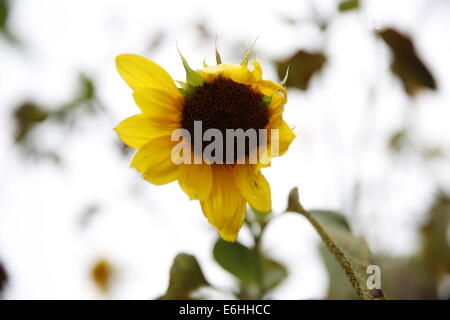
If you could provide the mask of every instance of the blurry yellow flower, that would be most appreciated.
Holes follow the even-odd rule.
[[[282,117],[283,109],[286,102],[286,91],[282,85],[262,79],[262,70],[258,61],[254,61],[251,71],[247,66],[248,55],[240,65],[218,63],[215,67],[205,65],[204,69],[197,71],[191,70],[182,56],[182,60],[187,72],[187,82],[180,82],[181,88],[177,86],[169,74],[156,63],[140,56],[129,54],[118,55],[116,62],[118,71],[133,91],[134,100],[142,112],[124,120],[115,129],[125,144],[138,150],[133,159],[131,165],[138,170],[147,181],[159,185],[177,180],[183,191],[192,199],[199,200],[204,214],[210,223],[216,228],[223,239],[229,241],[235,241],[244,219],[247,203],[258,211],[267,212],[271,211],[271,197],[270,186],[259,170],[268,165],[271,157],[284,154],[295,136]],[[203,130],[214,128],[225,134],[226,129],[267,129],[269,138],[266,145],[258,145],[255,151],[248,146],[245,152],[245,159],[258,150],[260,155],[256,164],[248,162],[239,165],[238,158],[234,156],[234,164],[210,161],[177,164],[173,160],[173,150],[179,145],[179,141],[173,141],[172,134],[176,129],[182,129],[195,136],[194,121],[202,121]],[[272,129],[278,129],[278,150],[274,153],[270,147]],[[198,152],[193,142],[188,141],[195,157]],[[206,146],[202,144],[199,151],[206,151]],[[225,153],[236,150],[224,147]]]

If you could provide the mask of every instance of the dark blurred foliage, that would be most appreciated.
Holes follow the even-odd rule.
[[[3,291],[5,288],[7,284],[8,280],[8,275],[6,270],[1,261],[0,262],[0,299],[1,299],[3,295]]]
[[[9,19],[11,12],[11,0],[0,0],[0,35],[2,36],[13,45],[17,45],[20,43],[19,42],[13,31],[10,29],[9,24]]]
[[[91,278],[95,285],[101,292],[105,294],[110,292],[111,287],[115,270],[111,264],[107,259],[99,259],[93,266],[91,272]]]
[[[57,162],[61,160],[60,156],[56,150],[46,150],[37,140],[35,136],[35,130],[45,124],[48,126],[53,125],[66,127],[68,132],[79,121],[85,116],[95,115],[99,111],[104,110],[101,103],[96,97],[96,91],[94,83],[92,79],[84,74],[79,74],[78,83],[74,97],[60,106],[56,108],[50,106],[45,107],[34,101],[28,101],[15,107],[13,113],[13,119],[15,123],[15,127],[14,142],[19,146],[26,156],[41,159],[51,159]]]
[[[389,47],[392,53],[392,59],[391,68],[393,73],[400,79],[407,94],[413,96],[421,90],[421,89],[426,88],[433,90],[437,89],[436,81],[433,76],[424,63],[419,57],[411,39],[407,36],[392,28],[388,28],[377,33]]]
[[[300,50],[287,59],[275,62],[279,78],[283,79],[286,73],[287,68],[289,67],[289,75],[286,82],[286,86],[289,88],[296,88],[302,90],[308,90],[310,79],[323,68],[326,62],[326,56],[320,52],[309,52],[305,50]]]
[[[343,0],[345,1],[341,1],[338,5],[338,10],[341,12],[343,12],[358,9],[360,5],[360,4],[359,0]]]
[[[194,256],[180,252],[174,259],[170,272],[169,284],[166,293],[158,299],[167,300],[185,300],[196,299],[191,294],[199,288],[209,286],[209,284],[205,277],[197,260]]]

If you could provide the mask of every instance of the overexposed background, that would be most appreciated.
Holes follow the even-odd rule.
[[[19,44],[0,37],[0,214],[0,257],[10,277],[4,296],[9,299],[152,299],[166,291],[171,260],[181,251],[197,256],[208,279],[222,289],[233,288],[233,279],[212,260],[211,249],[217,235],[203,216],[198,202],[189,200],[176,183],[156,187],[146,182],[129,165],[133,152],[123,152],[113,129],[121,120],[138,112],[128,88],[115,70],[115,56],[121,53],[134,53],[146,56],[161,65],[176,79],[184,80],[185,74],[176,49],[175,40],[192,67],[200,68],[204,57],[210,64],[214,62],[215,36],[224,61],[237,63],[257,36],[253,57],[261,61],[266,79],[279,80],[273,61],[286,59],[299,49],[322,50],[327,54],[327,63],[323,70],[314,76],[307,91],[291,89],[284,119],[295,128],[297,136],[288,153],[263,172],[272,186],[274,212],[285,210],[289,190],[298,185],[303,206],[310,209],[330,209],[342,212],[350,218],[355,232],[365,236],[373,252],[399,256],[409,255],[418,248],[417,230],[438,188],[450,191],[450,166],[448,161],[450,141],[450,43],[447,39],[450,28],[450,2],[442,0],[363,1],[359,11],[337,14],[337,1],[211,1],[13,0],[8,24]],[[264,249],[288,267],[290,277],[269,296],[276,299],[318,299],[326,297],[328,276],[317,248],[319,237],[302,217],[287,215],[273,222],[264,239]],[[46,122],[33,131],[33,143],[37,149],[56,153],[58,158],[27,154],[15,141],[14,107],[28,101],[51,108],[58,108],[76,95],[80,72],[92,78],[96,87],[96,113],[80,112],[62,125],[56,121]],[[424,91],[413,99],[406,95],[398,79],[389,72],[390,52],[382,41],[373,36],[374,29],[392,26],[410,35],[419,54],[435,77],[438,87],[436,92]],[[444,150],[444,156],[426,163],[413,152],[393,157],[388,146],[389,137],[406,123],[416,144],[438,146]],[[116,280],[108,295],[103,295],[90,280],[91,266],[103,257],[115,267]],[[313,21],[317,16],[330,22],[325,35]],[[248,244],[251,237],[243,230],[238,240]]]

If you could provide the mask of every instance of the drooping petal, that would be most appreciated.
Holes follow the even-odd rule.
[[[130,117],[122,121],[115,129],[122,141],[127,145],[133,148],[137,149],[142,147],[154,138],[165,135],[170,135],[172,131],[178,128],[178,124],[160,123],[149,118],[143,114],[139,114]]]
[[[269,106],[268,105],[270,119],[274,119],[281,116],[284,110],[285,98],[283,97],[279,94],[274,94],[271,98],[271,102]]]
[[[255,165],[250,165],[236,165],[233,170],[236,184],[239,190],[244,197],[252,207],[259,211],[268,213],[271,209],[271,193],[270,186],[266,179],[260,172]]]
[[[270,129],[274,129],[278,130],[278,137],[279,141],[278,146],[278,152],[276,153],[270,152],[270,156],[273,157],[280,156],[286,153],[291,143],[295,139],[295,135],[293,131],[285,121],[284,121],[281,116],[271,119],[267,127],[270,136]],[[272,146],[269,146],[269,148],[272,152]],[[271,140],[269,137],[269,141]]]
[[[238,233],[242,225],[245,214],[246,202],[240,193],[234,181],[232,169],[227,166],[221,165],[212,166],[213,174],[213,184],[210,196],[205,200],[201,201],[201,206],[204,214],[210,223],[217,228],[218,231],[222,238],[227,241],[235,241]]]
[[[162,136],[151,140],[148,143],[138,150],[133,159],[131,165],[139,171],[147,181],[159,185],[165,184],[173,181],[177,179],[181,166],[174,163],[171,158],[171,154],[172,150],[178,142],[171,141],[171,136]]]
[[[202,164],[183,164],[178,177],[180,187],[182,188],[184,192],[188,195],[190,199],[204,200],[208,198],[211,192],[213,179],[212,174],[212,170],[210,165]]]
[[[150,60],[140,56],[132,54],[123,54],[116,57],[116,66],[119,73],[128,85],[135,91],[145,88],[154,88],[166,91],[175,97],[179,97],[181,95],[170,75],[160,66],[154,62]]]
[[[150,88],[144,88],[134,92],[133,96],[136,103],[144,114],[153,119],[168,122],[168,121],[177,122],[181,121],[182,113],[182,101],[178,98],[174,97],[166,92],[158,89]]]
[[[280,85],[272,81],[268,80],[261,80],[254,85],[255,90],[259,91],[259,92],[265,96],[271,96],[275,94],[280,91],[283,93],[284,97],[288,96],[287,95],[286,89]]]

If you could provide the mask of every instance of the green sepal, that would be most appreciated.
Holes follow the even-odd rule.
[[[186,60],[183,56],[178,48],[177,49],[179,53],[184,67],[186,71],[186,82],[190,85],[194,87],[202,86],[204,83],[199,73],[191,68],[190,67]]]
[[[251,46],[247,51],[243,59],[240,64],[240,65],[245,66],[247,66],[250,55],[254,47],[257,40],[258,40],[258,36],[254,41]]]
[[[216,37],[215,44],[215,50],[216,64],[218,65],[222,64],[220,53],[219,53],[217,45],[217,39]]]
[[[195,87],[185,82],[181,81],[177,81],[177,83],[181,85],[181,88],[178,88],[182,95],[186,97],[187,96],[191,96],[195,91]]]
[[[206,56],[203,61],[203,66],[204,68],[208,68],[209,66],[206,61]]]
[[[268,107],[272,101],[272,97],[270,96],[263,96],[262,98],[262,102],[265,107]]]
[[[290,65],[287,66],[289,67],[287,67],[285,75],[283,79],[280,83],[280,84],[282,87],[286,87],[286,81],[287,83],[289,73]]]

